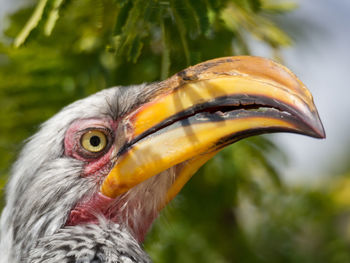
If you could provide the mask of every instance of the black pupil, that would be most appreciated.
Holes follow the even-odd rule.
[[[97,136],[92,136],[90,139],[90,144],[95,147],[99,146],[101,142],[101,139]]]

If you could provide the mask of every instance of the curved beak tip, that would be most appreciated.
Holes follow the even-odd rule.
[[[326,133],[323,125],[319,117],[318,118],[316,124],[313,129],[315,132],[317,136],[315,137],[321,139],[325,139],[326,137]]]

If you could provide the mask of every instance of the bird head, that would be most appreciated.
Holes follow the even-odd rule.
[[[112,222],[128,230],[135,239],[141,242],[160,210],[177,195],[180,190],[198,169],[224,147],[248,136],[274,132],[292,132],[323,139],[325,134],[311,95],[300,80],[285,67],[264,58],[243,56],[214,59],[188,68],[161,82],[125,87],[117,87],[105,90],[67,106],[41,126],[40,130],[27,142],[12,170],[12,175],[7,188],[7,203],[1,218],[1,237],[2,249],[21,251],[24,256],[41,239],[53,235],[61,229],[72,228],[86,224],[98,224],[102,221]]]

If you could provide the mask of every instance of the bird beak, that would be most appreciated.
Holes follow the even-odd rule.
[[[120,123],[127,132],[127,141],[117,154],[116,163],[101,185],[101,193],[109,197],[114,198],[124,193],[136,185],[174,166],[176,167],[176,176],[175,180],[168,190],[164,205],[174,197],[196,171],[222,148],[236,141],[249,136],[258,134],[284,131],[302,134],[318,138],[325,138],[325,133],[310,93],[303,84],[293,73],[283,66],[263,58],[243,56],[241,57],[229,57],[212,60],[190,67],[168,79],[158,84],[151,99],[123,117]]]

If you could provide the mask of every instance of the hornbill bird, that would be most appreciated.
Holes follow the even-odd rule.
[[[224,147],[248,136],[274,132],[291,132],[324,139],[325,134],[311,95],[300,80],[288,68],[261,57],[240,56],[215,59],[190,67],[161,82],[124,87],[116,87],[104,90],[69,105],[41,126],[40,130],[27,142],[12,169],[12,174],[6,190],[6,204],[1,217],[0,262],[151,262],[140,245],[160,210],[175,196],[198,169]]]

